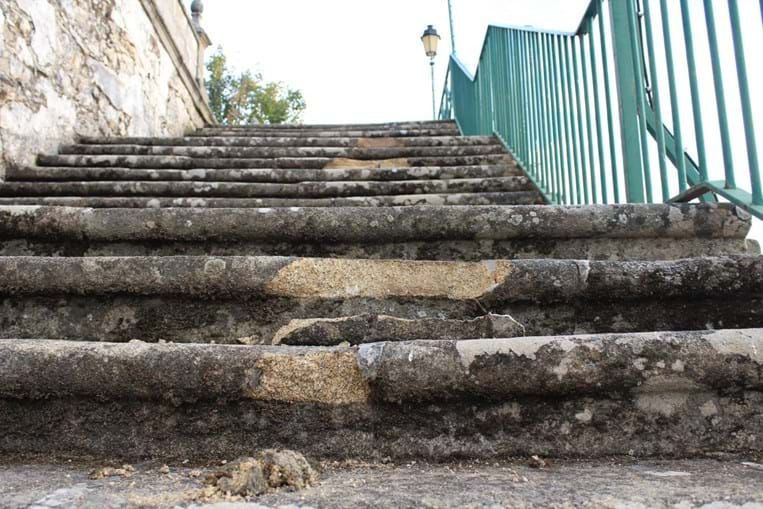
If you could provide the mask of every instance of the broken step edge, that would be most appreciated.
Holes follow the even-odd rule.
[[[520,397],[583,397],[596,394],[629,396],[657,404],[662,394],[763,390],[763,329],[556,336],[452,341],[436,340],[370,344],[357,347],[314,347],[151,344],[135,341],[125,344],[89,343],[49,340],[0,340],[0,399],[96,398],[100,400],[164,400],[174,404],[244,400],[339,405],[482,399],[503,400]]]

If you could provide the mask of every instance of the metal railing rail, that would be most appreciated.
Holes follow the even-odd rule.
[[[738,0],[671,0],[592,0],[574,34],[496,25],[489,25],[474,77],[455,55],[451,55],[439,118],[454,118],[465,135],[494,134],[501,140],[552,204],[570,204],[706,200],[726,199],[763,219],[763,197],[756,136],[745,52],[745,41]],[[697,64],[700,48],[709,54],[712,78],[699,82]],[[710,135],[719,137],[721,153],[718,165],[707,155]],[[730,79],[722,64],[724,48],[733,55],[737,79]],[[727,5],[729,31],[718,31],[717,4]],[[712,86],[715,99],[715,119],[703,95]],[[728,104],[732,100],[737,106],[739,120],[733,125]],[[732,144],[732,133],[744,133],[744,146]],[[688,90],[683,90],[677,78],[681,72],[688,76]],[[701,14],[706,26],[700,31],[694,25]],[[681,45],[685,53],[685,64],[674,50]],[[755,6],[763,20],[763,1]],[[730,32],[729,40],[721,40],[722,34]],[[680,24],[673,19],[680,9]],[[738,91],[726,86],[735,81]],[[693,122],[685,122],[687,109]],[[722,175],[714,175],[714,169],[723,169]],[[693,137],[694,148],[685,145]]]

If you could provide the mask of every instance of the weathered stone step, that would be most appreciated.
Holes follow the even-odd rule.
[[[433,128],[401,129],[361,129],[341,130],[333,129],[301,131],[292,129],[280,130],[210,128],[203,129],[185,134],[190,137],[206,137],[210,136],[219,137],[272,137],[281,138],[286,137],[335,138],[340,137],[363,138],[398,138],[421,137],[446,137],[459,136],[460,133],[457,128]]]
[[[631,205],[581,207],[515,206],[367,208],[230,209],[222,210],[206,209],[136,210],[126,214],[121,210],[47,207],[0,207],[0,255],[84,256],[213,255],[283,255],[330,257],[461,260],[475,261],[498,258],[635,259],[648,260],[761,253],[757,244],[743,240],[750,227],[750,218],[731,205]]]
[[[510,156],[503,154],[471,156],[418,157],[373,160],[368,160],[341,158],[323,158],[319,157],[309,158],[290,157],[274,158],[213,158],[209,159],[180,156],[152,156],[62,155],[48,155],[40,154],[37,159],[39,166],[104,167],[120,167],[154,169],[206,169],[219,168],[224,169],[247,168],[259,169],[266,168],[309,169],[360,168],[380,168],[483,165],[512,164]]]
[[[291,130],[300,131],[323,130],[345,130],[368,129],[406,129],[429,128],[442,128],[451,129],[458,126],[453,120],[427,120],[425,121],[414,121],[367,123],[333,124],[290,124],[286,123],[278,124],[252,124],[234,125],[230,126],[224,125],[213,127],[203,128],[212,130],[216,129],[229,130],[255,130],[270,131]]]
[[[515,192],[480,193],[422,194],[377,196],[354,196],[334,198],[234,198],[194,197],[173,198],[161,197],[83,197],[79,196],[43,197],[26,197],[0,198],[0,206],[15,205],[81,207],[94,208],[203,208],[222,209],[276,207],[280,208],[373,207],[439,206],[498,205],[529,205],[542,203],[543,199],[536,191],[519,191]]]
[[[52,341],[0,340],[0,453],[36,453],[110,457],[215,460],[249,454],[254,449],[288,447],[317,458],[416,459],[436,460],[538,455],[585,458],[614,455],[683,457],[718,451],[745,453],[763,451],[759,409],[763,401],[763,330],[750,329],[454,341],[426,341],[368,344],[357,348],[251,347],[131,343],[123,345]]]
[[[424,194],[469,193],[486,193],[528,191],[533,189],[528,177],[506,177],[471,179],[380,181],[325,181],[290,183],[208,182],[170,181],[166,182],[134,181],[103,182],[93,181],[80,182],[18,181],[0,183],[0,196],[7,197],[38,196],[124,196],[175,197],[240,197],[244,198],[267,197],[298,198],[322,198],[360,196],[378,196]]]
[[[460,262],[274,257],[101,257],[90,258],[0,257],[1,337],[126,341],[130,339],[209,342],[266,341],[294,319],[335,318],[367,313],[412,319],[439,318],[466,320],[489,313],[510,315],[531,335],[623,331],[763,327],[763,258],[746,256],[642,262],[539,260]]]
[[[525,175],[517,165],[498,165],[455,166],[439,167],[411,167],[364,169],[235,169],[196,169],[190,170],[87,167],[27,167],[9,168],[6,173],[6,180],[65,181],[69,180],[132,181],[200,181],[249,182],[278,182],[291,183],[311,181],[356,181],[377,180],[381,181],[406,180],[507,177]]]
[[[645,238],[693,239],[698,238],[744,239],[751,227],[751,216],[732,204],[645,204],[639,205],[553,206],[484,206],[439,208],[423,207],[376,209],[337,208],[328,210],[283,208],[252,210],[150,210],[132,211],[128,214],[114,210],[91,210],[76,208],[0,207],[0,237],[44,238],[48,237],[97,240],[172,240],[196,242],[248,240],[315,243],[371,243],[449,240],[503,240],[527,238],[553,239],[608,238],[614,239]]]
[[[59,155],[117,155],[178,156],[209,159],[228,158],[238,159],[255,158],[309,158],[313,157],[326,158],[345,158],[361,160],[394,159],[412,157],[439,157],[505,154],[505,150],[501,144],[488,145],[403,147],[377,148],[323,147],[214,147],[180,146],[106,145],[76,144],[59,146]]]
[[[117,137],[79,136],[77,141],[82,144],[107,145],[183,146],[228,147],[342,147],[357,148],[429,147],[446,146],[477,146],[492,145],[496,143],[496,138],[491,136],[456,136],[378,138],[323,137],[289,136],[283,137],[219,136],[151,137]]]
[[[265,297],[334,299],[440,298],[458,301],[479,299],[491,302],[561,302],[576,299],[624,299],[686,297],[721,297],[735,294],[761,297],[763,290],[763,256],[712,257],[671,261],[636,261],[626,262],[559,260],[496,260],[480,262],[327,259],[283,257],[114,257],[84,258],[0,257],[0,295],[105,295],[118,294],[141,295],[184,295],[202,297],[260,296]]]

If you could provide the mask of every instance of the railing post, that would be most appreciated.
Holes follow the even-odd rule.
[[[198,36],[198,47],[197,60],[196,79],[204,97],[208,101],[207,93],[205,85],[206,67],[206,62],[205,55],[206,51],[211,44],[211,41],[201,25],[201,19],[204,9],[203,0],[194,0],[190,6],[194,28]]]
[[[638,34],[632,34],[628,9],[634,8],[631,0],[614,0],[609,2],[618,98],[620,117],[621,137],[624,165],[627,202],[635,203],[643,203],[645,199],[639,128],[637,95],[640,91],[641,83],[637,83],[631,41],[632,36],[638,38]]]

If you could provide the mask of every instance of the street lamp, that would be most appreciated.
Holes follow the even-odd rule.
[[[434,121],[436,119],[436,96],[435,87],[434,64],[434,60],[437,54],[437,50],[440,37],[432,24],[428,26],[421,38],[426,54],[430,59],[430,63],[432,87],[432,108]]]

